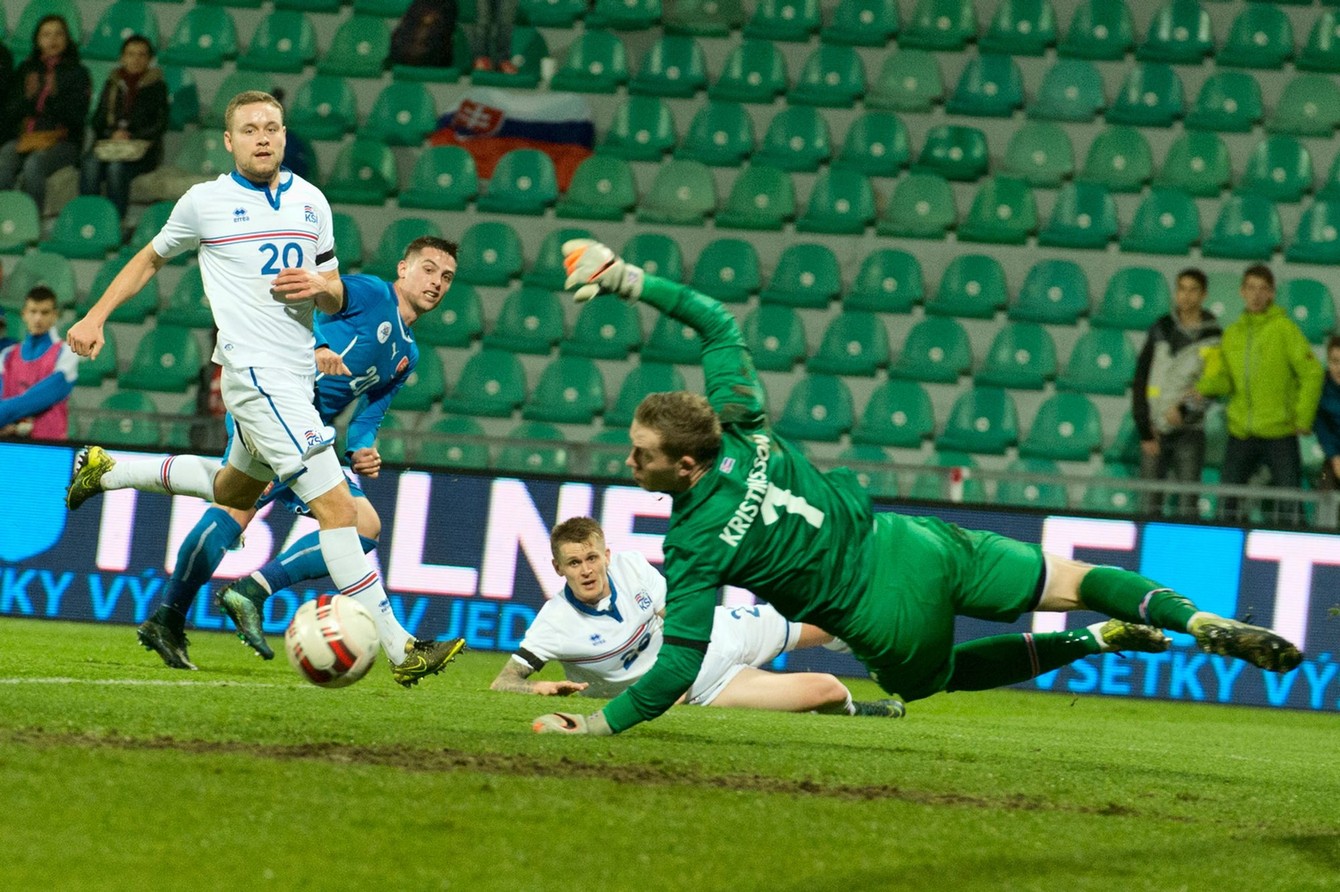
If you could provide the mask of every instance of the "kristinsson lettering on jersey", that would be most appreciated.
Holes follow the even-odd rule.
[[[750,528],[760,509],[769,486],[767,467],[770,455],[770,440],[765,434],[756,433],[751,436],[756,445],[756,451],[746,483],[747,489],[745,497],[719,535],[720,539],[732,547],[737,547]]]

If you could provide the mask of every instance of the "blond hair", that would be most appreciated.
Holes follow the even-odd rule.
[[[605,543],[602,527],[593,518],[582,516],[570,518],[555,526],[551,532],[551,551],[555,560],[559,558],[560,545],[595,543],[598,548],[603,550]]]
[[[225,130],[230,130],[234,114],[237,108],[246,105],[263,103],[271,105],[279,111],[282,125],[284,114],[284,110],[282,105],[274,96],[267,92],[251,90],[242,92],[235,95],[226,106],[224,117]]]

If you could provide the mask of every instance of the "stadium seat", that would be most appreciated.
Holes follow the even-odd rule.
[[[419,150],[405,190],[397,197],[400,208],[443,210],[463,210],[478,196],[479,184],[474,158],[461,146],[426,146]]]
[[[171,162],[173,167],[186,173],[205,178],[213,178],[229,171],[235,166],[232,156],[225,147],[220,127],[216,128],[200,129],[185,133],[178,144],[178,150]]]
[[[357,220],[350,214],[336,211],[331,213],[332,228],[338,255],[342,269],[350,270],[360,268],[364,261],[364,248],[362,234]],[[158,204],[170,205],[170,202],[162,202]]]
[[[1068,505],[1068,497],[1065,485],[1054,480],[1060,474],[1057,465],[1052,461],[1041,459],[1017,459],[1007,466],[1008,471],[1019,474],[1041,475],[1053,479],[1032,481],[1009,478],[999,480],[994,500],[999,504],[1043,509],[1065,509]]]
[[[563,475],[566,471],[568,463],[568,451],[562,431],[548,423],[538,422],[525,422],[507,433],[507,444],[500,449],[495,466],[498,471],[519,474]],[[513,441],[555,441],[553,446]]]
[[[522,0],[519,9],[529,24],[536,27],[570,28],[588,12],[591,6],[588,0]]]
[[[972,364],[972,354],[967,332],[957,320],[945,317],[927,317],[916,323],[908,333],[896,361],[890,368],[890,377],[926,382],[955,383],[960,375],[969,371]]]
[[[626,102],[617,107],[604,138],[599,147],[599,152],[627,160],[658,161],[677,144],[678,137],[673,118],[667,105],[658,97],[631,95]]]
[[[1032,190],[1027,182],[1020,178],[996,174],[982,183],[966,218],[959,226],[958,235],[961,241],[1023,245],[1037,229],[1037,216],[1036,203]]]
[[[651,96],[687,98],[692,97],[706,85],[707,78],[705,57],[701,46],[692,36],[668,34],[657,39],[643,58],[640,66],[627,85],[630,93]]]
[[[537,149],[512,149],[499,159],[489,180],[489,187],[477,200],[478,209],[483,212],[539,216],[558,199],[558,184],[554,165],[548,154]]]
[[[523,285],[509,293],[503,304],[493,329],[484,335],[484,346],[516,353],[547,354],[564,337],[565,328],[563,304],[555,291]]]
[[[356,14],[369,15],[397,19],[404,15],[410,4],[410,0],[354,0],[353,9]],[[241,2],[254,6],[260,6],[260,0],[241,0]],[[226,0],[230,3],[238,3],[239,0]],[[211,0],[211,2],[224,2],[224,0]]]
[[[716,219],[718,229],[780,230],[795,213],[795,196],[790,174],[769,165],[751,163],[735,179],[726,201]]]
[[[1057,362],[1055,345],[1046,328],[1040,324],[1032,322],[1010,322],[997,332],[987,352],[985,360],[974,376],[974,384],[1025,390],[1040,390],[1056,375]]]
[[[806,43],[821,26],[820,8],[817,0],[759,0],[750,19],[744,24],[743,37],[774,41]]]
[[[109,394],[98,407],[102,411],[89,427],[86,437],[91,442],[127,447],[156,448],[160,446],[160,431],[158,422],[150,416],[157,411],[152,399],[143,393],[132,390]]]
[[[1220,66],[1259,69],[1279,69],[1294,56],[1294,34],[1289,17],[1277,7],[1266,3],[1250,3],[1245,5],[1233,20],[1228,37],[1215,54],[1215,63]]]
[[[119,323],[142,323],[148,316],[158,312],[160,300],[159,282],[151,278],[148,283],[129,299],[112,311],[108,321]],[[129,259],[127,255],[119,254],[110,258],[101,265],[89,289],[77,305],[80,315],[85,315],[102,295]],[[34,257],[51,257],[60,255],[35,254]]]
[[[944,239],[947,231],[956,225],[957,213],[952,187],[942,175],[931,173],[913,173],[900,179],[895,187],[885,211],[877,221],[877,231],[880,235],[910,238]]]
[[[683,141],[675,151],[675,158],[697,161],[712,166],[738,167],[754,150],[755,134],[752,118],[740,103],[709,101],[699,107],[690,124]]]
[[[698,226],[714,212],[717,203],[714,179],[709,168],[700,162],[687,160],[670,160],[659,167],[649,193],[642,199],[637,209],[638,222]]]
[[[505,286],[513,279],[519,277],[524,263],[520,238],[515,229],[506,223],[494,221],[482,221],[472,225],[462,234],[459,245],[457,279],[474,285],[491,286]]]
[[[485,437],[485,430],[472,418],[457,416],[446,416],[431,424],[426,430],[427,436],[415,437],[419,442],[418,460],[429,467],[457,467],[471,469],[486,469],[489,465],[489,448],[484,442],[460,442],[464,437]]]
[[[1212,270],[1207,275],[1208,281],[1207,298],[1204,307],[1215,316],[1221,328],[1227,327],[1241,315],[1245,307],[1241,292],[1241,280],[1236,271]]]
[[[1085,122],[1094,120],[1106,104],[1102,77],[1092,62],[1080,59],[1061,59],[1051,66],[1043,77],[1037,96],[1027,109],[1029,117],[1040,120],[1071,122]]]
[[[646,31],[656,27],[660,22],[664,6],[660,0],[595,0],[585,18],[585,26],[589,29],[606,28],[627,31]]]
[[[645,272],[673,281],[684,281],[684,259],[681,246],[672,238],[664,234],[653,232],[641,232],[632,237],[623,246],[619,254],[627,261],[642,268]]]
[[[1183,190],[1165,187],[1153,187],[1137,209],[1130,228],[1121,240],[1122,250],[1159,254],[1185,255],[1193,244],[1199,242],[1201,233],[1199,212],[1193,198]]]
[[[1203,256],[1250,260],[1269,260],[1282,243],[1282,226],[1278,210],[1271,199],[1256,193],[1233,193],[1223,201],[1211,234],[1206,238],[1203,247]]]
[[[1082,266],[1071,260],[1043,260],[1035,263],[1029,270],[1014,302],[1009,305],[1007,315],[1011,320],[1052,324],[1070,325],[1089,311],[1088,279]]]
[[[214,325],[212,311],[204,287],[199,267],[193,265],[184,270],[169,298],[168,303],[162,314],[163,319],[175,325],[200,329],[212,329]]]
[[[832,154],[831,137],[826,119],[815,107],[792,105],[778,112],[770,122],[760,147],[753,155],[753,162],[772,166],[787,171],[815,171],[821,163],[828,161]]]
[[[848,465],[858,463],[870,464],[876,466],[870,468],[850,467],[859,485],[874,498],[896,498],[899,493],[897,472],[889,467],[883,467],[890,462],[889,456],[882,447],[867,444],[850,446],[842,450],[836,457],[837,461]]]
[[[121,220],[116,208],[109,199],[98,195],[81,195],[72,199],[63,207],[52,226],[50,237],[39,245],[41,250],[56,253],[69,258],[100,259],[121,244]]]
[[[830,23],[821,30],[821,38],[824,43],[885,48],[901,29],[901,17],[896,0],[838,0]]]
[[[98,60],[119,60],[124,40],[133,35],[141,36],[149,40],[152,46],[157,47],[161,45],[158,22],[152,7],[143,0],[116,0],[103,12],[80,50],[83,58]]]
[[[1066,461],[1085,461],[1102,446],[1102,430],[1100,413],[1090,399],[1082,393],[1060,392],[1049,397],[1038,409],[1027,435],[1019,445],[1020,457]]]
[[[754,245],[749,240],[728,237],[716,239],[704,246],[694,265],[691,284],[694,289],[727,303],[745,303],[760,290],[762,283],[760,262]]]
[[[915,449],[935,433],[935,419],[931,399],[923,386],[917,381],[890,379],[879,386],[872,394],[851,435],[852,442]]]
[[[486,86],[519,89],[535,89],[539,84],[541,77],[541,61],[551,55],[543,34],[533,27],[519,25],[512,32],[511,61],[518,71],[512,74],[496,70],[471,72],[470,78],[472,86]],[[456,48],[454,58],[462,58],[460,51],[468,47],[465,30],[458,28],[454,42]],[[412,66],[399,67],[397,71],[415,71]],[[452,69],[436,69],[448,73]],[[435,69],[416,69],[420,71],[432,71]]]
[[[1312,279],[1297,278],[1285,281],[1280,287],[1277,302],[1298,325],[1312,344],[1323,344],[1335,328],[1336,317],[1334,301],[1331,291],[1325,283]]]
[[[587,158],[577,167],[567,190],[559,200],[555,210],[559,218],[620,221],[637,202],[636,187],[631,167],[627,161],[619,157],[597,154]]]
[[[910,20],[899,36],[899,46],[918,49],[959,51],[963,49],[967,43],[976,39],[978,28],[978,22],[974,3],[970,0],[918,0]]]
[[[587,452],[589,460],[588,468],[591,475],[603,478],[620,478],[631,479],[631,470],[626,463],[630,450],[628,433],[626,429],[607,429],[599,432],[590,439]],[[674,9],[681,4],[674,4],[670,9]]]
[[[945,428],[936,440],[936,449],[982,454],[1002,454],[1018,441],[1018,420],[1014,400],[1004,389],[997,387],[975,386],[957,396],[946,421]]]
[[[426,345],[420,350],[418,361],[414,369],[408,376],[404,385],[396,393],[392,400],[392,408],[402,411],[425,412],[442,399],[446,391],[446,376],[442,362],[436,350]]]
[[[614,404],[606,414],[605,424],[626,427],[632,422],[636,408],[646,396],[652,393],[679,391],[685,388],[684,378],[673,365],[657,362],[649,362],[644,359],[642,363],[631,369],[624,378]],[[624,446],[624,456],[629,452],[625,433]]]
[[[1311,190],[1314,174],[1311,153],[1301,141],[1289,134],[1267,135],[1256,145],[1249,156],[1238,186],[1240,191],[1256,193],[1277,202],[1299,202],[1304,193]]]
[[[636,308],[613,295],[600,295],[583,305],[577,316],[572,335],[561,342],[560,354],[605,359],[623,359],[642,344],[643,338],[640,317]]]
[[[932,53],[922,50],[904,49],[900,47],[885,57],[877,77],[865,96],[865,106],[869,109],[882,109],[909,112],[927,112],[944,97],[944,85],[938,61]]]
[[[859,235],[876,219],[876,204],[874,191],[866,174],[847,168],[831,167],[820,171],[813,184],[805,211],[795,222],[796,232]]]
[[[323,186],[323,191],[330,202],[355,204],[380,205],[398,188],[398,178],[394,157],[389,146],[377,139],[356,137],[353,141],[345,144],[341,147],[329,176]]]
[[[1186,64],[1195,64],[1214,52],[1215,45],[1209,13],[1195,0],[1169,0],[1153,16],[1143,42],[1137,48],[1137,58],[1143,61]]]
[[[101,350],[96,358],[81,358],[78,363],[75,387],[100,387],[105,378],[115,378],[118,372],[118,354],[116,333],[112,328],[106,328],[104,332],[105,341]]]
[[[241,69],[268,72],[298,72],[316,60],[316,40],[314,27],[304,13],[292,10],[275,10],[260,20],[244,52],[238,56],[236,64]]]
[[[1058,44],[1058,52],[1060,56],[1096,60],[1119,60],[1135,45],[1134,28],[1131,13],[1125,2],[1112,2],[1108,0],[1083,0],[1075,7],[1065,39]]]
[[[786,92],[786,99],[789,104],[830,108],[851,108],[866,92],[866,77],[861,58],[854,48],[846,45],[832,45],[820,44],[807,58],[803,64],[796,83]]]
[[[978,43],[981,53],[997,53],[1015,56],[1041,56],[1057,41],[1057,27],[1055,13],[1049,0],[1000,0],[990,23]]]
[[[1119,464],[1128,466],[1140,464],[1141,452],[1139,434],[1130,411],[1126,411],[1121,418],[1116,435],[1102,452],[1104,463]],[[1214,411],[1213,405],[1210,411]]]
[[[587,30],[569,46],[562,64],[554,74],[550,86],[554,90],[588,93],[615,93],[628,82],[629,74],[626,49],[619,37],[608,32]]]
[[[947,113],[981,117],[1009,117],[1023,105],[1024,95],[1022,73],[1017,62],[1010,55],[984,54],[968,60],[955,89],[946,102]]]
[[[1090,145],[1080,177],[1087,181],[1100,184],[1112,192],[1139,192],[1152,175],[1153,169],[1152,153],[1144,135],[1134,127],[1112,126],[1100,132]]]
[[[957,125],[938,125],[928,130],[923,147],[913,168],[915,172],[939,174],[950,181],[975,181],[986,174],[989,162],[988,146],[985,133],[976,127]]]
[[[1184,98],[1182,81],[1170,64],[1159,62],[1139,62],[1129,69],[1105,116],[1108,123],[1147,127],[1168,127],[1183,115]]]
[[[1118,481],[1132,476],[1131,471],[1124,465],[1104,464],[1099,479],[1095,482],[1085,486],[1081,499],[1081,507],[1086,511],[1127,515],[1136,514],[1141,506],[1136,493],[1119,485]]]
[[[746,316],[742,326],[743,337],[751,352],[757,368],[766,371],[790,371],[796,363],[808,358],[809,352],[806,341],[804,323],[792,307],[778,305],[759,305]]]
[[[1318,16],[1309,34],[1308,40],[1298,55],[1296,65],[1297,70],[1330,73],[1340,72],[1340,19],[1333,10],[1324,10]]]
[[[955,451],[936,451],[933,466],[941,469],[960,468],[965,469],[956,484],[948,471],[922,471],[914,477],[912,486],[908,494],[909,498],[929,501],[961,501],[971,504],[981,504],[987,502],[987,495],[983,482],[972,475],[971,469],[976,467],[976,462],[972,455]],[[960,487],[960,491],[956,494],[955,489]]]
[[[189,124],[194,124],[201,119],[201,110],[198,86],[190,69],[172,65],[163,65],[162,70],[169,94],[168,128],[173,131],[181,131]]]
[[[1308,136],[1330,137],[1340,122],[1340,89],[1329,75],[1314,73],[1305,73],[1296,76],[1286,84],[1272,114],[1266,122],[1266,129],[1271,132]]]
[[[380,18],[356,14],[342,22],[336,30],[329,46],[320,56],[317,62],[317,72],[324,75],[363,78],[380,78],[390,53],[390,34],[385,21]]]
[[[1238,71],[1219,71],[1207,78],[1202,86],[1192,109],[1188,113],[1184,123],[1188,129],[1207,130],[1222,132],[1250,132],[1264,114],[1259,82],[1250,73]]]
[[[1076,182],[1064,185],[1059,192],[1049,222],[1038,234],[1039,245],[1102,250],[1117,235],[1118,225],[1115,201],[1104,185],[1098,183]]]
[[[789,244],[782,252],[769,282],[760,295],[761,303],[823,309],[839,296],[842,286],[839,264],[833,251],[823,244],[811,243]]]
[[[357,127],[358,119],[355,94],[350,84],[341,76],[317,75],[306,81],[298,87],[286,112],[286,124],[308,139],[323,140],[337,140]]]
[[[870,311],[845,309],[830,320],[824,332],[818,352],[808,361],[807,368],[812,373],[873,377],[877,370],[888,365],[890,355],[887,329],[878,316]]]
[[[1075,391],[1086,393],[1117,395],[1126,394],[1134,377],[1136,355],[1123,331],[1117,329],[1094,328],[1080,336],[1073,347],[1063,370],[1057,379],[1056,386],[1059,391]]]
[[[747,19],[742,0],[676,0],[664,10],[663,25],[665,32],[671,34],[686,34],[700,36],[727,37],[732,29],[740,30]]]
[[[1126,267],[1119,270],[1108,280],[1103,297],[1091,320],[1093,326],[1138,331],[1147,330],[1159,317],[1169,312],[1171,304],[1171,295],[1168,280],[1161,271],[1145,267]]]
[[[1286,259],[1294,262],[1313,263],[1332,265],[1340,263],[1340,201],[1318,199],[1313,202],[1303,213],[1297,228],[1295,237],[1286,250]]]
[[[853,120],[846,131],[840,152],[832,165],[858,170],[869,176],[893,177],[908,164],[910,157],[910,142],[906,125],[895,113],[882,111],[868,111]],[[764,151],[768,151],[769,142],[766,137]],[[828,132],[824,123],[824,133]]]
[[[472,285],[463,281],[454,281],[451,287],[442,297],[438,309],[431,313],[421,316],[414,329],[416,339],[422,344],[459,348],[468,347],[482,335],[483,325],[482,301],[478,293]]]
[[[1205,420],[1206,447],[1205,460],[1207,466],[1213,468],[1221,468],[1224,459],[1228,438],[1226,414],[1222,405],[1212,404],[1206,413]]]
[[[1064,128],[1057,124],[1045,121],[1030,121],[1019,127],[1011,138],[1004,158],[1004,172],[1023,179],[1033,186],[1057,187],[1076,171],[1072,144]]]
[[[402,259],[405,247],[411,240],[424,235],[443,237],[443,231],[434,220],[424,217],[404,217],[395,220],[383,230],[373,256],[366,260],[363,272],[380,277],[389,281],[396,279],[398,262]]]
[[[129,368],[118,377],[118,385],[122,390],[168,392],[184,392],[196,383],[203,361],[192,328],[161,323],[143,334]]]
[[[77,290],[74,271],[70,261],[61,255],[40,251],[34,251],[21,256],[16,264],[9,268],[0,291],[0,305],[20,310],[27,292],[37,285],[45,285],[57,293],[59,307],[65,308],[74,305]]]
[[[339,11],[341,4],[341,0],[274,0],[276,9],[287,9],[304,11],[333,13]]]
[[[24,192],[16,190],[0,191],[0,254],[22,254],[37,242],[41,234],[39,211],[33,199]]]
[[[563,227],[548,230],[538,248],[534,260],[525,271],[522,277],[522,282],[527,285],[562,293],[567,276],[562,246],[566,241],[576,239],[594,239],[594,235],[588,229],[577,227]]]
[[[586,424],[605,411],[605,390],[603,376],[593,360],[583,356],[561,356],[550,362],[542,371],[535,387],[522,410],[522,418],[533,421]]]
[[[158,62],[163,65],[184,66],[190,68],[220,68],[224,62],[236,58],[238,51],[238,38],[233,18],[227,10],[216,6],[193,6],[179,19],[167,44],[158,52]]]
[[[866,310],[878,313],[906,313],[925,296],[920,263],[912,253],[890,248],[877,248],[864,258],[850,290],[843,296],[842,305],[845,309]]]
[[[992,318],[997,310],[1004,307],[1007,302],[1005,275],[1000,262],[991,256],[978,254],[963,254],[954,258],[945,269],[935,293],[925,304],[927,314],[968,318]]]
[[[1334,200],[1340,197],[1340,155],[1337,155],[1333,160],[1320,188],[1317,190],[1316,197],[1325,200]]]
[[[437,110],[432,95],[422,83],[393,82],[383,88],[376,98],[367,119],[359,130],[359,138],[374,139],[391,146],[419,146],[431,132],[437,129]]]
[[[449,412],[478,416],[507,417],[524,402],[526,391],[525,371],[514,353],[486,348],[470,356],[462,369],[455,388],[442,401],[443,410]]]
[[[657,363],[698,365],[701,358],[701,341],[696,331],[691,327],[668,316],[658,315],[651,334],[642,348],[641,356],[644,363]]]
[[[846,383],[836,375],[811,374],[797,380],[790,392],[775,426],[776,433],[788,439],[834,442],[850,431],[854,423],[854,409],[852,395]]]
[[[786,61],[779,49],[772,42],[746,39],[733,49],[725,60],[720,76],[708,89],[709,97],[717,100],[769,104],[788,87],[789,78]]]
[[[1229,185],[1231,166],[1228,150],[1222,138],[1217,133],[1189,130],[1171,144],[1154,185],[1175,188],[1197,197],[1217,197],[1221,191]]]

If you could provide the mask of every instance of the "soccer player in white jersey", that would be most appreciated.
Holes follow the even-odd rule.
[[[632,686],[654,662],[663,643],[662,622],[666,591],[665,579],[637,552],[610,553],[598,522],[588,517],[574,517],[556,526],[550,534],[554,569],[567,581],[563,591],[543,605],[519,646],[490,687],[495,690],[555,696],[575,694],[610,699]],[[789,622],[769,606],[717,608],[709,647],[702,668],[681,702],[700,705],[899,718],[905,710],[897,699],[854,703],[849,690],[834,676],[821,673],[773,673],[756,668],[791,650],[829,643],[834,638],[813,625]],[[529,681],[529,676],[550,661],[560,661],[567,679],[563,681]]]
[[[379,578],[362,549],[356,527],[356,505],[333,449],[334,431],[323,422],[314,404],[314,311],[336,314],[344,307],[328,202],[317,188],[281,166],[286,142],[282,106],[268,93],[249,91],[234,95],[225,111],[224,145],[234,158],[235,170],[193,187],[178,201],[162,230],[125,265],[87,315],[69,330],[66,341],[78,355],[96,357],[104,345],[103,328],[112,311],[143,288],[169,258],[198,245],[201,274],[218,332],[214,360],[222,366],[222,398],[236,425],[237,439],[225,465],[201,456],[170,456],[166,459],[118,463],[98,446],[87,447],[77,455],[66,501],[72,511],[98,492],[123,488],[159,493],[192,495],[236,509],[250,509],[272,479],[288,484],[318,521],[321,552],[339,592],[357,600],[373,614],[396,681],[407,685],[438,671],[464,648],[464,639],[436,642],[415,640],[397,623]]]

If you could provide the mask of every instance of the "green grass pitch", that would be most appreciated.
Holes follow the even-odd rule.
[[[528,720],[558,707],[591,709],[593,704],[488,692],[504,654],[470,654],[412,691],[397,687],[382,664],[354,688],[325,692],[301,682],[282,658],[263,664],[230,635],[196,634],[191,651],[202,672],[172,672],[134,643],[133,628],[0,620],[0,889],[154,889],[755,890],[1139,890],[1340,889],[1340,725],[1337,716],[1008,691],[938,696],[912,705],[902,721],[682,707],[614,739],[535,736]],[[856,696],[875,696],[873,684],[858,681]]]

